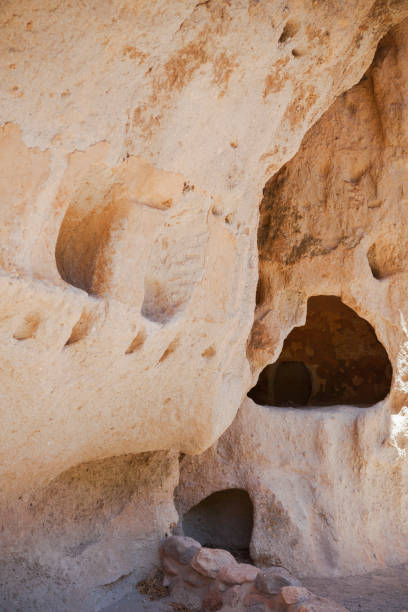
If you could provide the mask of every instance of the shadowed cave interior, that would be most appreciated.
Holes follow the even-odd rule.
[[[228,489],[213,493],[194,506],[183,516],[182,525],[184,535],[191,537],[198,541],[204,546],[211,548],[220,548],[228,550],[239,562],[251,562],[249,549],[253,526],[253,506],[247,491],[240,489]]]
[[[248,394],[257,404],[289,407],[347,405],[362,407],[371,406],[384,399],[390,390],[392,375],[392,367],[383,345],[378,341],[373,327],[335,296],[312,296],[308,301],[306,322],[304,326],[294,328],[285,340],[281,354],[276,362],[266,366],[260,375],[257,383]]]

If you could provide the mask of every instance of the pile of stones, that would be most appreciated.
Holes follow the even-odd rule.
[[[346,608],[329,600],[317,596],[307,589],[283,567],[273,567],[261,569],[245,563],[238,563],[228,551],[203,547],[191,537],[171,536],[161,544],[161,557],[165,585],[169,587],[171,599],[174,603],[182,605],[188,610],[206,612],[214,611],[235,612],[347,612]]]

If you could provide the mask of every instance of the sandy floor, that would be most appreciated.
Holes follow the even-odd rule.
[[[408,611],[408,566],[397,568],[387,569],[367,575],[332,579],[308,579],[303,581],[305,585],[319,595],[327,597],[342,604],[352,612],[395,612]],[[104,609],[103,612],[176,612],[170,605],[168,598],[157,601],[151,601],[145,596],[136,592],[127,596],[119,602]]]
[[[152,612],[175,612],[174,608],[170,607],[168,598],[162,599],[158,601],[150,601],[146,596],[142,595],[135,591],[133,595],[128,595],[119,602],[108,607],[104,608],[102,612],[143,612],[147,611]]]
[[[400,612],[408,609],[408,565],[404,567],[386,569],[367,575],[333,579],[309,579],[303,581],[305,585],[318,594],[329,598],[342,604],[352,612]]]

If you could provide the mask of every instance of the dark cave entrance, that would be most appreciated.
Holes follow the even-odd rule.
[[[228,489],[213,493],[194,506],[183,516],[182,523],[184,535],[192,537],[204,546],[211,548],[221,548],[230,551],[239,562],[250,562],[249,549],[253,526],[253,506],[247,491],[240,489]]]
[[[304,326],[294,328],[285,340],[281,354],[276,362],[265,367],[259,377],[257,384],[248,394],[257,404],[289,407],[347,405],[364,407],[373,405],[385,398],[390,389],[392,376],[392,367],[383,345],[378,341],[373,327],[335,296],[315,296],[308,299],[307,318]]]

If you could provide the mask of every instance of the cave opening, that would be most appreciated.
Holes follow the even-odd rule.
[[[294,328],[285,340],[280,356],[276,362],[266,366],[260,375],[257,384],[249,391],[248,396],[260,405],[291,407],[315,407],[339,405],[351,405],[359,407],[371,406],[384,399],[389,392],[392,378],[392,368],[386,350],[378,340],[371,324],[346,305],[337,296],[313,296],[308,299],[306,322],[304,326]]]
[[[211,548],[221,548],[229,551],[239,562],[251,562],[249,549],[253,526],[253,504],[247,492],[241,489],[227,489],[213,493],[194,506],[183,516],[182,525],[184,535],[191,537],[198,541],[204,546]]]

